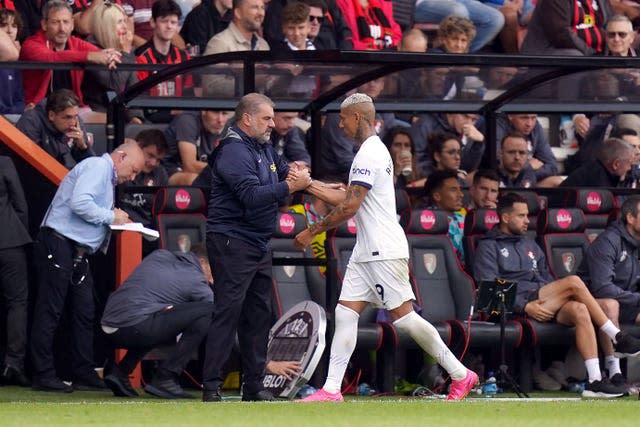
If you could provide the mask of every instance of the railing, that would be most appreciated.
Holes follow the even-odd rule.
[[[236,52],[200,57],[166,68],[114,98],[109,111],[109,124],[113,126],[113,137],[118,141],[124,135],[123,122],[124,107],[137,108],[146,107],[153,108],[166,107],[182,109],[234,109],[239,95],[262,89],[256,80],[261,76],[275,76],[284,74],[283,65],[302,65],[306,74],[327,77],[348,73],[350,77],[343,82],[318,94],[312,99],[295,99],[285,96],[272,96],[278,110],[306,112],[311,118],[311,134],[312,156],[318,158],[321,113],[340,109],[338,100],[348,92],[371,80],[410,70],[418,77],[420,72],[447,66],[449,76],[464,74],[469,67],[477,67],[477,73],[465,73],[469,75],[480,74],[494,67],[516,67],[521,71],[519,80],[509,85],[501,95],[489,100],[477,99],[465,100],[458,97],[451,100],[420,98],[409,99],[391,94],[376,100],[377,111],[390,112],[446,112],[479,113],[485,117],[489,163],[495,167],[495,118],[497,113],[622,112],[640,112],[640,93],[624,94],[626,98],[621,101],[619,96],[596,100],[580,99],[580,93],[565,99],[555,87],[574,86],[581,91],[579,79],[589,82],[589,75],[583,74],[602,70],[633,71],[640,66],[639,58],[605,57],[561,57],[547,56],[422,54],[391,52],[285,52],[254,51],[250,52]],[[233,73],[237,74],[235,96],[225,99],[212,97],[152,98],[142,96],[156,85],[183,73],[219,73],[221,68],[211,68],[217,64],[241,63]],[[535,90],[544,91],[548,94],[540,96]]]

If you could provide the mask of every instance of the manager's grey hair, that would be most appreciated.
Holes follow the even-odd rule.
[[[621,160],[627,158],[631,158],[635,150],[633,146],[625,141],[617,138],[610,138],[606,140],[600,150],[597,157],[602,163],[608,167],[616,160]]]
[[[250,93],[243,96],[236,107],[235,114],[236,121],[240,119],[244,114],[248,114],[251,116],[257,114],[263,104],[269,105],[271,107],[275,106],[274,102],[268,97],[262,94],[258,93]]]

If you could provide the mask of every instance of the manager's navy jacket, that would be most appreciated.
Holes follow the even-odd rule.
[[[275,226],[279,204],[290,193],[285,180],[289,170],[288,164],[278,156],[271,144],[261,144],[234,126],[229,131],[213,154],[214,158],[212,169],[212,175],[207,224],[207,233],[219,233],[255,244],[266,252]]]

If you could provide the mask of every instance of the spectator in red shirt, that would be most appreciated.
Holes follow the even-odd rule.
[[[70,6],[63,0],[51,0],[43,6],[41,26],[41,31],[26,39],[21,50],[20,59],[26,61],[95,63],[105,65],[113,69],[121,62],[121,53],[114,49],[101,49],[71,34],[74,27],[72,12]],[[23,74],[23,80],[26,108],[32,108],[52,91],[63,88],[70,89],[82,100],[81,84],[84,70],[25,70]]]
[[[140,64],[176,64],[190,60],[188,53],[171,42],[180,29],[179,20],[182,13],[180,8],[174,0],[157,0],[152,7],[151,25],[153,29],[153,36],[147,43],[136,49],[136,62]],[[193,86],[193,81],[190,74],[176,76],[173,80],[165,81],[153,87],[150,91],[150,96],[183,96],[185,88],[191,90]],[[169,111],[149,110],[145,112],[145,117],[153,122],[170,122],[172,117]],[[142,81],[155,72],[145,71],[138,71],[138,80]]]

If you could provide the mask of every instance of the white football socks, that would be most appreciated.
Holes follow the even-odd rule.
[[[412,312],[393,322],[394,326],[411,336],[423,350],[435,358],[437,362],[447,371],[453,380],[461,380],[465,378],[467,373],[467,369],[451,352],[442,340],[435,327],[415,312]]]
[[[607,336],[611,338],[615,345],[616,342],[615,337],[620,331],[619,328],[615,326],[611,320],[607,320],[600,328]]]
[[[608,371],[609,378],[613,377],[616,374],[621,373],[620,363],[620,359],[614,355],[610,355],[605,357],[605,367]]]
[[[588,376],[588,380],[590,383],[594,381],[600,381],[602,380],[599,362],[599,358],[593,358],[585,360],[585,364],[587,371]]]
[[[335,310],[335,330],[331,347],[330,360],[327,378],[323,388],[326,392],[333,393],[340,392],[342,382],[347,366],[356,344],[359,315],[355,311],[338,303]]]

